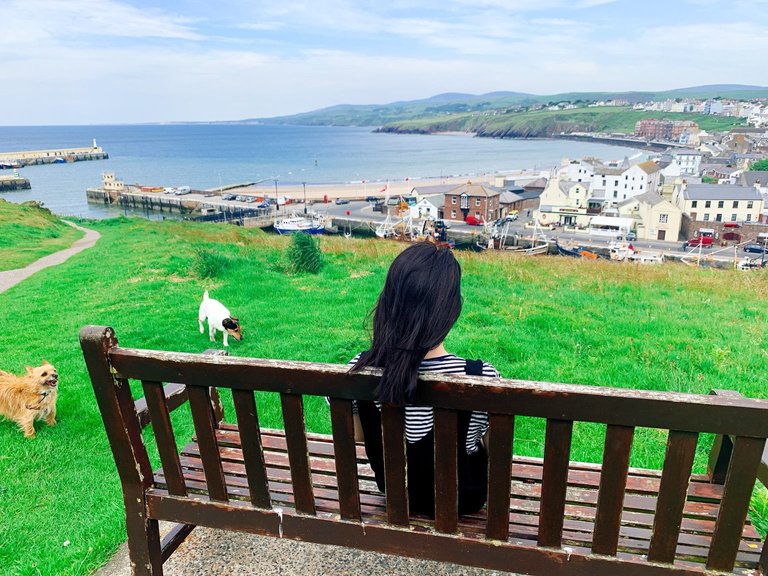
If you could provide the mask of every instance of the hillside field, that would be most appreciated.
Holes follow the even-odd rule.
[[[114,220],[80,223],[103,234],[96,246],[55,267],[44,270],[0,296],[0,323],[8,328],[0,333],[0,369],[16,372],[47,358],[60,372],[59,425],[51,428],[39,424],[37,440],[26,441],[11,422],[0,421],[0,572],[11,574],[89,574],[104,563],[126,537],[120,486],[78,344],[78,330],[85,324],[112,325],[123,346],[194,352],[217,346],[198,332],[197,309],[204,289],[226,304],[243,323],[245,338],[241,343],[230,339],[230,355],[338,363],[345,363],[368,343],[366,317],[376,300],[390,262],[405,245],[394,242],[321,237],[324,266],[318,275],[289,274],[286,255],[290,239],[232,226],[118,218]],[[766,322],[767,273],[696,269],[673,265],[649,267],[551,257],[530,258],[457,252],[463,271],[464,311],[445,345],[453,353],[490,362],[509,378],[706,394],[712,388],[736,389],[751,397],[768,398]],[[650,429],[637,430],[631,460],[633,466],[659,467],[663,461],[666,435]],[[576,424],[573,460],[598,461],[602,458],[604,426]],[[515,452],[541,456],[543,422],[521,417],[516,423]],[[315,432],[330,432],[329,411],[323,398],[306,399],[307,426]],[[260,422],[266,426],[281,426],[278,399],[266,393],[258,396]],[[763,527],[768,516],[766,493],[758,492],[753,500],[756,521]],[[700,438],[695,467],[703,472],[712,436]],[[179,410],[173,417],[190,433],[188,415]],[[224,397],[229,422],[234,418],[230,398]]]

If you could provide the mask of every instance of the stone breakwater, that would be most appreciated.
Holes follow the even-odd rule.
[[[66,163],[91,160],[100,160],[109,158],[108,154],[94,142],[93,147],[68,148],[6,152],[0,152],[0,165],[6,165],[10,167],[20,167],[39,164]]]

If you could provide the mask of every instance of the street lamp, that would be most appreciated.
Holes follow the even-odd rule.
[[[274,179],[275,189],[275,195],[276,211],[279,211],[279,207],[278,190],[277,185],[278,187],[278,179],[276,178]]]
[[[306,216],[307,212],[307,208],[306,189],[306,182],[302,182],[303,187],[304,201],[304,213]]]

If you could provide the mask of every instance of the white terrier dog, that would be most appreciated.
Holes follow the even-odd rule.
[[[215,341],[215,334],[216,330],[223,332],[223,345],[228,348],[228,334],[231,334],[237,341],[242,340],[243,336],[241,327],[237,318],[232,316],[227,308],[217,300],[209,298],[208,291],[205,291],[199,309],[199,313],[198,317],[200,333],[204,334],[204,328],[203,321],[207,319],[209,335],[211,341]]]

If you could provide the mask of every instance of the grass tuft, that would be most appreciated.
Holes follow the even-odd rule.
[[[194,250],[194,256],[192,266],[193,273],[200,279],[208,279],[217,278],[225,274],[232,265],[232,258],[226,254],[216,250],[197,246]]]
[[[307,273],[318,274],[323,266],[322,254],[319,245],[319,240],[308,234],[298,233],[293,235],[291,243],[288,249],[288,257],[290,265],[290,270],[294,273]]]

